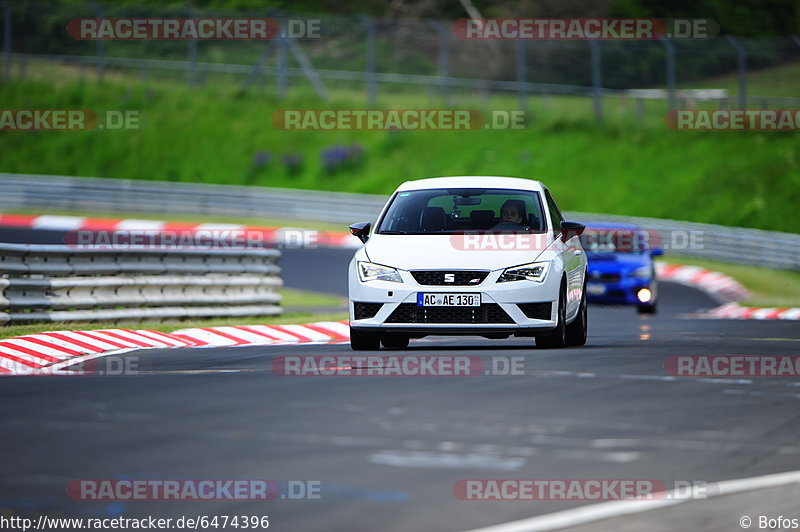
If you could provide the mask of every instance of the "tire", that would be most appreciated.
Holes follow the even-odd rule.
[[[637,305],[637,312],[640,314],[656,314],[657,310],[657,303],[653,302],[652,304],[641,305]]]
[[[380,346],[380,341],[378,336],[364,333],[350,327],[350,345],[352,350],[357,351],[378,350]]]
[[[558,304],[558,323],[555,329],[554,329],[546,335],[536,337],[536,347],[546,349],[561,348],[565,346],[566,342],[566,330],[565,321],[566,317],[565,302],[566,297],[564,284],[562,282]]]
[[[586,292],[586,282],[584,282],[584,287],[577,317],[570,324],[566,326],[565,339],[566,346],[584,346],[587,340],[588,320],[588,306]]]
[[[383,346],[388,349],[403,349],[408,347],[409,343],[409,337],[396,335],[387,335],[382,337],[380,341]]]

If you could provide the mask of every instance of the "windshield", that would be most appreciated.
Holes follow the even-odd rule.
[[[378,234],[449,234],[466,231],[542,232],[546,229],[539,192],[525,190],[464,188],[466,189],[432,189],[399,192],[394,198],[387,212],[382,219],[377,230]]]
[[[590,228],[586,229],[580,238],[582,246],[587,253],[592,254],[619,253],[640,254],[646,252],[651,249],[649,239],[650,235],[648,231],[640,229],[614,228]]]

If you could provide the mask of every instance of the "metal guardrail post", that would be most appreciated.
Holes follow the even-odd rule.
[[[732,36],[728,35],[727,38],[728,42],[733,46],[737,53],[737,63],[739,92],[739,109],[745,109],[747,104],[746,73],[746,49],[740,41]]]

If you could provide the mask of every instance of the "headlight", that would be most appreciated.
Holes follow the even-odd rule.
[[[549,267],[549,262],[536,262],[506,269],[501,275],[497,282],[505,282],[523,280],[528,280],[538,282],[542,282]]]
[[[364,282],[378,280],[388,281],[402,283],[402,280],[397,270],[394,268],[367,262],[357,262],[360,279]]]
[[[650,266],[643,266],[634,270],[628,274],[631,277],[642,279],[647,279],[651,278],[652,274]]]

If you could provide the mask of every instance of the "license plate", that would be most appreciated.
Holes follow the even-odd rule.
[[[587,283],[587,292],[591,295],[604,295],[606,291],[606,286],[601,283]]]
[[[417,302],[417,306],[430,307],[436,306],[465,307],[478,307],[482,304],[480,294],[446,293],[418,293]]]

